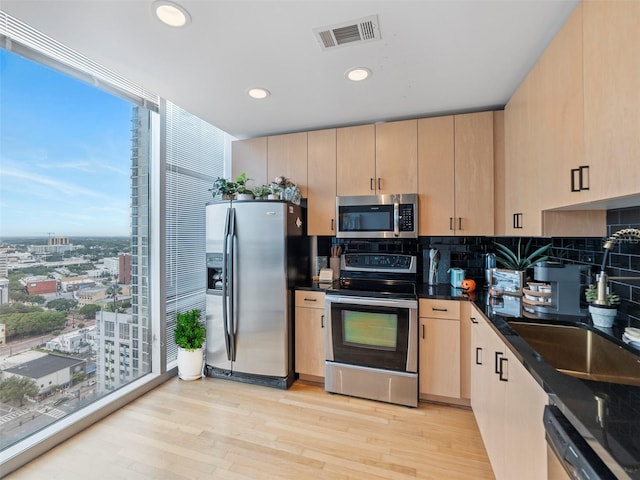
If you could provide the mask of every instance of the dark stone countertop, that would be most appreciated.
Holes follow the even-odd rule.
[[[622,341],[623,328],[619,319],[613,329],[594,327],[586,309],[583,316],[547,315],[543,318],[525,318],[517,307],[517,301],[507,308],[496,308],[485,290],[481,290],[468,295],[447,285],[421,286],[418,298],[434,298],[473,301],[489,321],[494,330],[504,339],[507,345],[532,375],[596,454],[619,479],[640,480],[640,387],[581,379],[559,372],[545,361],[533,348],[510,327],[508,321],[543,323],[577,326],[591,330],[605,337],[620,347],[637,355],[640,362],[640,351]],[[605,398],[607,407],[599,423],[597,395],[600,399]]]

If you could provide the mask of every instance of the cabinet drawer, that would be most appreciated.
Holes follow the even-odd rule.
[[[295,295],[295,307],[302,307],[324,309],[325,296],[325,292],[310,291],[300,290],[296,290]]]
[[[460,302],[453,300],[419,299],[419,317],[430,318],[451,319],[460,320]]]

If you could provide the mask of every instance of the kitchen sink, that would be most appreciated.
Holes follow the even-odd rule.
[[[509,321],[509,326],[552,366],[560,372],[580,378],[612,383],[640,386],[640,356],[632,353],[592,330],[575,326]]]

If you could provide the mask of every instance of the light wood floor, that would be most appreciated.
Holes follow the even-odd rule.
[[[297,382],[287,391],[210,378],[189,382],[176,379],[167,382],[15,472],[8,479],[219,479],[352,479],[367,480],[390,479],[494,479],[473,415],[470,410],[423,403],[416,409],[342,396],[328,394],[320,387]]]

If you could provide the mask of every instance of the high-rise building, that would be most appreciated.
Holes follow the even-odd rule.
[[[0,304],[5,304],[9,302],[9,280],[6,278],[0,278]]]
[[[131,243],[130,272],[132,322],[137,326],[137,338],[144,347],[140,349],[141,355],[140,373],[148,373],[151,369],[151,343],[149,323],[149,247],[149,168],[151,156],[151,124],[152,112],[145,108],[135,106],[132,113],[131,146],[131,203],[132,207],[131,226]]]
[[[118,283],[120,284],[127,285],[131,284],[131,254],[127,253],[120,253],[118,259]]]
[[[111,390],[127,383],[136,378],[144,372],[141,368],[142,352],[144,348],[139,340],[140,336],[140,329],[131,314],[103,311],[96,312],[96,379],[99,391]]]
[[[0,253],[0,278],[6,278],[8,275],[8,257],[6,253]]]

